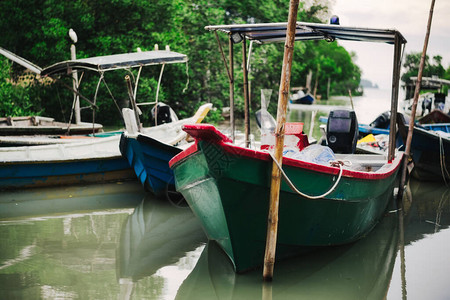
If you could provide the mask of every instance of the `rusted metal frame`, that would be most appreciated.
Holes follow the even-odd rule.
[[[402,44],[398,33],[395,34],[394,51],[393,73],[392,82],[391,107],[390,129],[389,138],[388,160],[389,162],[393,161],[395,157],[396,144],[397,108],[398,104],[399,84],[400,76],[401,62]]]
[[[229,37],[229,70],[228,69],[226,70],[229,71],[229,89],[230,96],[229,94],[230,100],[230,115],[231,135],[231,139],[234,143],[235,139],[235,126],[234,105],[234,59],[233,42],[230,34]]]
[[[156,95],[155,103],[156,103],[154,107],[155,109],[154,115],[155,117],[155,126],[157,126],[158,125],[157,120],[158,114],[158,110],[159,92],[162,78],[165,66],[165,63],[163,63],[161,67],[160,74],[159,76],[157,88]],[[134,95],[134,98],[136,98],[136,95]]]
[[[104,79],[104,72],[100,72],[100,77],[98,82],[97,85],[94,96],[94,105],[96,105],[96,102],[99,89],[101,83]],[[95,135],[95,109],[93,109],[92,112],[92,123],[93,135]]]
[[[244,114],[245,130],[245,145],[248,149],[250,146],[250,142],[249,138],[250,132],[250,112],[249,93],[248,80],[247,57],[247,53],[246,40],[245,36],[243,36],[242,45],[242,53],[243,57],[242,60],[244,88],[244,102],[245,110]]]
[[[229,66],[228,66],[224,52],[221,44],[216,29],[214,32],[219,48],[223,61],[225,65],[229,81],[229,87],[230,115],[231,135],[231,139],[234,143],[235,137],[235,128],[234,107],[234,70],[233,63],[234,65],[233,52],[233,44],[231,34],[229,34]]]

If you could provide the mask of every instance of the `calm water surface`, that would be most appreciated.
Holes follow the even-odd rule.
[[[0,299],[277,299],[450,299],[449,271],[450,267],[450,189],[440,183],[428,183],[411,180],[404,197],[404,217],[400,217],[394,202],[383,219],[368,236],[351,245],[329,248],[275,264],[274,283],[262,285],[262,271],[258,270],[242,275],[235,275],[226,256],[214,243],[208,243],[198,222],[187,207],[177,206],[167,201],[153,198],[135,182],[4,192],[0,193]]]
[[[113,184],[2,193],[0,200],[0,299],[386,299],[448,299],[450,294],[448,271],[450,267],[450,190],[441,184],[410,181],[405,198],[405,215],[402,221],[393,205],[390,211],[367,237],[351,245],[330,248],[276,264],[273,284],[263,287],[261,269],[242,275],[235,275],[228,259],[214,243],[209,243],[189,208],[176,206],[165,200],[159,200],[143,193],[138,183]]]

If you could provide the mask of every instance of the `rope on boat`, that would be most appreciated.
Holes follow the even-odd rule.
[[[440,136],[439,134],[440,152],[440,158],[441,172],[446,186],[448,186],[447,178],[450,178],[450,175],[446,167],[445,160],[445,155],[443,143],[441,134]]]
[[[339,183],[342,176],[344,162],[342,161],[336,161],[330,162],[332,166],[337,167],[335,166],[339,166],[339,173],[338,178],[332,187],[328,191],[321,195],[314,196],[308,195],[299,191],[288,177],[278,162],[270,151],[267,151],[281,172],[283,178],[292,190],[298,194],[306,198],[313,199],[319,199],[325,197],[335,190],[335,189]]]

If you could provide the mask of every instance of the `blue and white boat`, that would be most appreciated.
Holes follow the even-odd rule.
[[[213,105],[208,103],[201,106],[193,117],[181,120],[176,120],[153,127],[149,127],[139,130],[134,118],[134,112],[128,109],[124,111],[124,116],[127,126],[126,131],[122,134],[120,144],[120,150],[122,154],[127,160],[145,189],[153,193],[158,196],[166,196],[171,192],[175,190],[173,172],[169,167],[168,163],[174,156],[190,146],[194,142],[188,142],[186,132],[182,130],[182,125],[200,123]]]
[[[0,147],[0,189],[12,189],[75,184],[96,183],[132,179],[136,177],[127,163],[121,156],[119,150],[119,135],[103,138],[94,138],[76,143],[45,145],[39,145],[15,147]]]
[[[414,164],[411,175],[418,179],[425,181],[439,181],[450,182],[450,117],[439,110],[435,110],[430,113],[422,117],[415,123],[411,143],[411,153]],[[369,125],[359,125],[360,136],[363,137],[358,143],[358,149],[364,152],[384,154],[386,151],[389,137],[384,131],[389,130],[384,128],[379,124],[389,124],[389,117],[383,122],[377,124],[376,120]],[[409,122],[402,113],[397,117],[399,129],[399,133],[396,139],[396,148],[403,151],[407,138]]]
[[[414,163],[414,167],[411,175],[420,180],[429,181],[444,181],[445,183],[450,182],[450,123],[431,123],[429,124],[418,124],[414,126],[413,134],[411,142],[411,153]],[[408,126],[406,123],[402,122],[402,118],[397,118],[400,120],[399,125],[399,133],[404,143],[406,142]]]

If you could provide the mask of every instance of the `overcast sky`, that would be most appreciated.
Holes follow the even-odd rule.
[[[401,32],[407,41],[406,48],[406,53],[417,52],[422,52],[430,8],[431,0],[346,0],[335,0],[331,13],[339,16],[341,25],[346,26],[368,27],[384,29],[396,29]],[[389,45],[369,43],[345,42],[340,42],[347,50],[356,52],[358,58],[356,62],[361,68],[363,72],[362,77],[376,83],[383,88],[390,88],[392,77],[392,69],[393,47]],[[448,69],[450,60],[450,0],[436,0],[435,5],[427,54],[431,59],[435,54],[443,57],[443,67]]]

